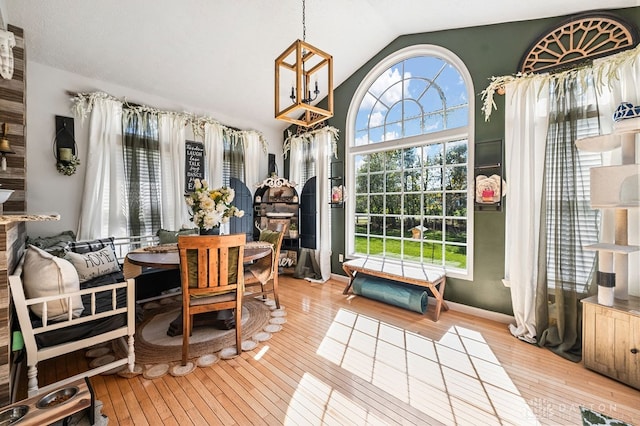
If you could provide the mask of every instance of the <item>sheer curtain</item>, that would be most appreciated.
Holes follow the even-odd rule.
[[[324,128],[313,132],[290,138],[287,143],[288,152],[290,156],[290,174],[289,179],[297,184],[296,190],[300,193],[307,179],[307,169],[315,169],[316,183],[316,209],[317,213],[316,222],[316,248],[312,254],[319,269],[319,279],[307,277],[305,279],[315,282],[326,282],[331,276],[331,252],[330,219],[330,209],[328,201],[330,195],[329,174],[330,156],[334,151],[334,145],[336,136],[335,129],[329,128]],[[313,164],[306,164],[311,160]]]
[[[579,360],[581,355],[581,328],[580,299],[589,293],[595,285],[592,272],[595,268],[595,258],[581,250],[582,246],[597,241],[613,241],[613,224],[612,211],[604,209],[601,220],[597,220],[597,212],[590,208],[588,189],[588,167],[598,166],[598,161],[576,150],[575,139],[589,135],[611,133],[613,127],[612,114],[621,101],[628,101],[640,106],[640,67],[637,50],[594,61],[593,66],[551,75],[536,75],[513,79],[506,85],[505,118],[506,179],[510,188],[506,216],[506,240],[505,283],[511,287],[513,309],[516,323],[510,326],[511,332],[523,340],[545,346],[567,359]],[[632,294],[640,293],[638,266],[640,254],[629,254],[629,289]],[[629,244],[638,244],[640,223],[638,212],[632,209],[629,213]],[[620,148],[602,155],[604,165],[620,163]],[[598,225],[602,226],[597,239]]]
[[[550,89],[549,127],[546,148],[544,199],[542,214],[543,227],[540,238],[540,267],[537,306],[538,345],[547,347],[557,354],[576,362],[580,361],[582,349],[581,322],[582,312],[580,300],[593,292],[593,286],[596,252],[583,250],[584,246],[598,243],[599,211],[590,207],[589,168],[600,166],[600,154],[578,151],[575,143],[578,138],[597,135],[599,131],[599,123],[595,90],[591,73],[585,72],[582,79],[571,78],[552,81]]]
[[[264,162],[264,158],[267,153],[260,140],[260,135],[256,132],[243,132],[244,160],[244,166],[245,184],[254,195],[255,191],[255,185],[261,181],[259,164]]]
[[[224,143],[223,126],[218,123],[205,123],[204,128],[204,146],[206,155],[205,160],[205,177],[210,187],[215,188],[223,186],[223,171]]]
[[[184,174],[186,129],[187,121],[185,117],[172,114],[159,114],[159,137],[161,161],[161,178],[163,190],[162,203],[162,226],[166,229],[176,230],[186,227],[191,227],[186,204],[184,200],[185,179]]]
[[[289,176],[289,180],[296,184],[295,188],[298,194],[300,194],[304,185],[305,181],[303,181],[305,173],[304,172],[304,138],[297,136],[292,136],[289,141],[289,149],[288,154],[290,159]]]
[[[312,145],[316,152],[316,166],[315,164],[317,189],[316,196],[316,211],[319,213],[316,221],[316,235],[317,240],[316,249],[314,254],[320,269],[321,279],[317,280],[307,278],[307,280],[319,282],[325,282],[331,277],[331,255],[330,216],[330,207],[328,201],[330,198],[329,171],[330,157],[332,150],[333,135],[327,130],[322,130],[314,134]]]
[[[233,150],[234,158],[249,156],[250,160],[239,163],[237,173],[244,176],[250,189],[256,181],[259,170],[255,166],[260,160],[260,146],[266,152],[265,143],[261,134],[255,131],[238,131],[227,127],[208,117],[196,118],[191,114],[163,111],[147,106],[127,106],[127,116],[122,112],[125,102],[103,92],[79,93],[72,99],[73,105],[72,110],[79,117],[90,117],[86,172],[77,234],[79,239],[92,239],[107,236],[123,236],[152,231],[156,228],[177,229],[194,226],[189,220],[189,214],[184,198],[184,184],[186,126],[191,124],[197,136],[204,128],[205,176],[211,187],[223,186],[225,132],[235,138],[244,137],[243,143],[237,143]],[[155,197],[142,212],[139,201],[149,196]],[[145,160],[147,150],[152,151],[156,161],[153,165]],[[125,148],[123,129],[126,125],[130,131]],[[150,127],[155,127],[153,142],[149,139]],[[127,228],[130,215],[133,223],[132,229]],[[126,166],[124,151],[128,152]]]
[[[161,226],[161,212],[162,186],[160,168],[160,148],[158,138],[158,114],[147,111],[133,111],[125,108],[123,124],[124,131],[123,144],[125,181],[128,206],[128,235],[147,235],[154,234]]]
[[[515,324],[510,325],[510,330],[513,335],[530,343],[535,343],[537,334],[535,305],[537,281],[540,226],[540,215],[542,202],[545,144],[548,122],[548,85],[542,81],[535,80],[527,84],[511,84],[506,86],[505,110],[505,177],[509,190],[505,220],[505,284],[510,287]]]
[[[92,106],[90,119],[85,182],[82,198],[78,230],[78,239],[93,239],[111,235],[127,235],[127,211],[124,182],[124,172],[122,146],[122,103],[113,99],[103,98],[96,98]]]

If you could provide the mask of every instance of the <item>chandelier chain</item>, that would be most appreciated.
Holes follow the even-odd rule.
[[[306,41],[306,13],[305,8],[306,10],[305,4],[305,0],[303,0],[302,3],[302,15],[303,33],[303,41]]]

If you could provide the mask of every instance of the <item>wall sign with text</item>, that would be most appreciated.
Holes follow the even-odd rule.
[[[185,164],[185,192],[190,193],[194,191],[194,179],[204,179],[204,144],[200,142],[190,141],[186,141]]]

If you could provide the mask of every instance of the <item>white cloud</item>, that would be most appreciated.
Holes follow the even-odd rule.
[[[371,86],[365,96],[361,105],[361,109],[366,108],[373,108],[376,98],[380,98],[384,92],[384,95],[382,99],[385,104],[390,105],[402,99],[402,85],[398,83],[403,79],[398,68],[392,68],[387,70],[377,78],[375,82]],[[405,73],[404,79],[410,77],[410,73]]]
[[[355,146],[359,146],[366,145],[369,143],[369,140],[367,135],[362,135],[364,136],[358,137],[355,140]]]
[[[371,114],[369,122],[369,126],[372,127],[376,127],[382,125],[384,122],[384,116],[380,111],[376,111]]]
[[[400,134],[398,132],[394,131],[388,131],[390,132],[386,132],[385,135],[384,140],[386,141],[395,140],[400,138]]]

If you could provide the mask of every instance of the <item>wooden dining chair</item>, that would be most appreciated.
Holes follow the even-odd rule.
[[[179,236],[178,244],[183,302],[183,332],[182,365],[186,365],[189,351],[189,339],[193,324],[193,316],[200,313],[230,309],[235,309],[236,353],[241,354],[241,320],[244,276],[243,265],[244,248],[246,240],[246,234],[218,235],[219,236]]]
[[[282,243],[287,230],[286,223],[280,231],[273,231],[265,229],[260,232],[259,241],[271,243],[273,247],[271,255],[258,260],[254,263],[246,267],[244,275],[244,281],[245,289],[248,287],[260,287],[259,291],[253,291],[246,297],[254,297],[258,295],[265,297],[268,293],[273,293],[274,300],[278,309],[280,308],[278,293],[278,264]],[[267,286],[271,282],[270,288]]]

